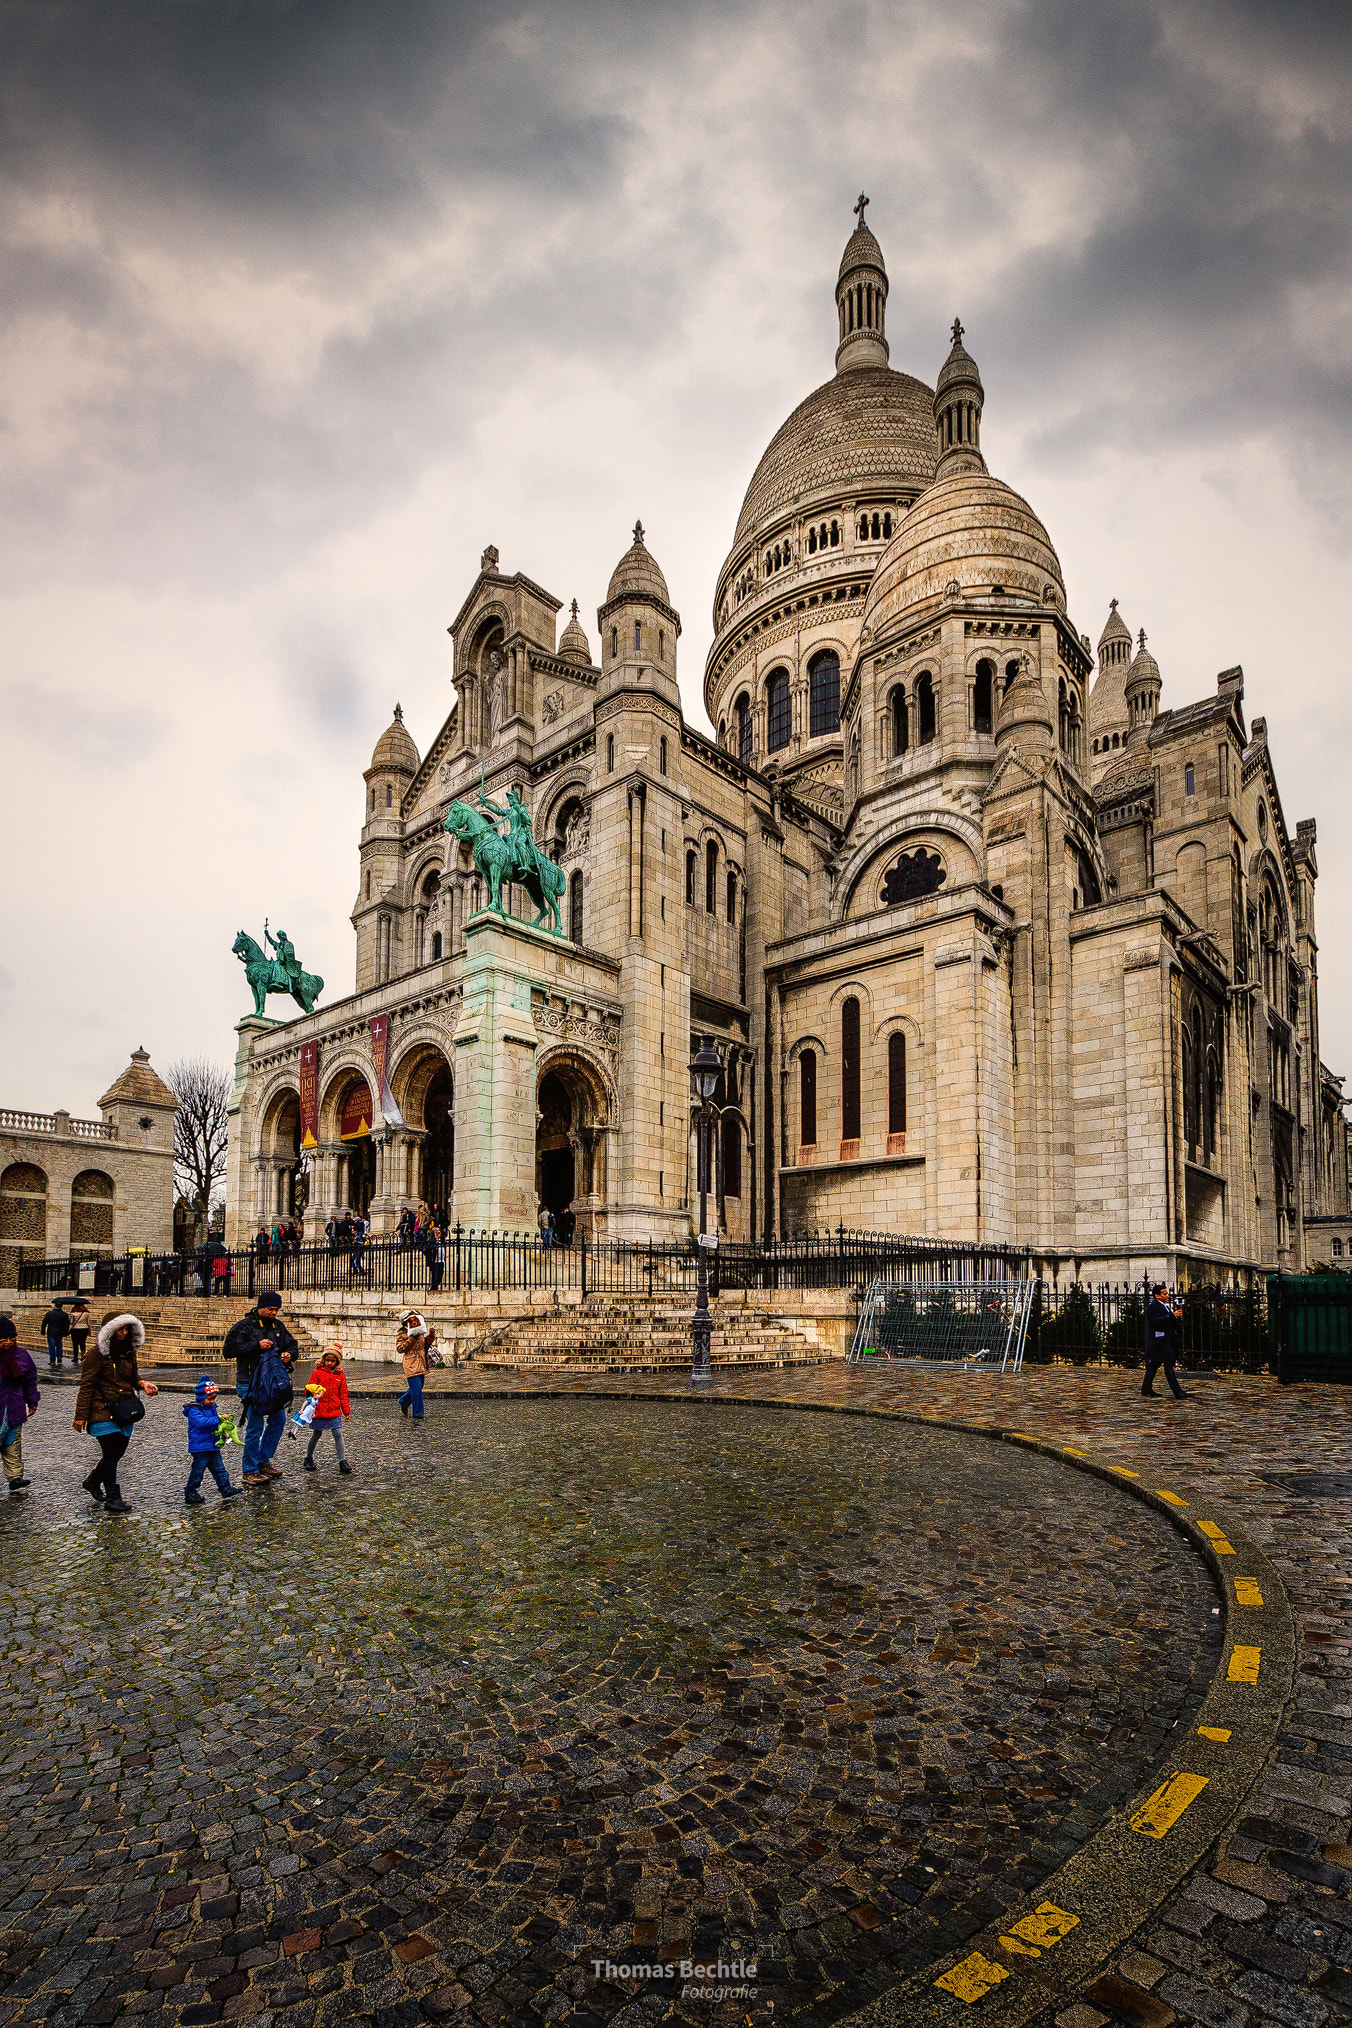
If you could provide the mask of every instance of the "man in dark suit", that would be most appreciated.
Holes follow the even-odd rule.
[[[1153,1384],[1156,1371],[1162,1366],[1173,1396],[1177,1399],[1190,1398],[1179,1386],[1176,1373],[1175,1328],[1182,1309],[1169,1300],[1167,1286],[1161,1284],[1156,1286],[1146,1314],[1146,1371],[1141,1391],[1143,1396],[1151,1399],[1154,1394]]]

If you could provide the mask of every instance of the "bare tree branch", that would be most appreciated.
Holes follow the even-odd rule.
[[[224,1182],[228,1140],[227,1110],[233,1087],[230,1073],[200,1056],[175,1062],[166,1072],[166,1082],[180,1103],[175,1122],[175,1171],[177,1184],[190,1201],[209,1210]]]

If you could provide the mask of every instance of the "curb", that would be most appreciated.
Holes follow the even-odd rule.
[[[1228,1521],[1221,1506],[1189,1486],[1152,1486],[1142,1475],[1065,1444],[934,1415],[858,1405],[612,1387],[587,1389],[588,1398],[688,1402],[852,1415],[939,1429],[1028,1449],[1109,1484],[1165,1517],[1206,1563],[1223,1604],[1223,1653],[1194,1725],[1153,1773],[1153,1786],[1109,1814],[1065,1865],[965,1943],[838,2020],[836,2028],[948,2028],[966,2020],[1019,2028],[1068,2005],[1176,1890],[1239,1816],[1276,1740],[1293,1679],[1296,1643],[1293,1616],[1278,1572],[1251,1536]],[[460,1394],[462,1400],[552,1398],[562,1390],[545,1387]]]

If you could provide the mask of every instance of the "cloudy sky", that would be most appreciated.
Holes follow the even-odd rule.
[[[933,380],[955,311],[984,373],[987,459],[1040,510],[1060,551],[1076,623],[1097,639],[1111,595],[1159,656],[1168,706],[1212,692],[1218,669],[1243,662],[1248,715],[1267,715],[1287,820],[1318,817],[1324,1057],[1352,1075],[1352,800],[1346,791],[1350,697],[1340,630],[1352,525],[1349,241],[1352,16],[1326,1],[927,0],[927,4],[475,4],[475,0],[10,0],[0,19],[0,653],[9,848],[0,978],[7,1104],[89,1112],[132,1048],[229,1060],[248,990],[229,948],[236,929],[283,923],[332,998],[350,989],[363,768],[397,698],[422,751],[451,704],[447,630],[487,544],[594,620],[611,569],[640,515],[683,615],[683,693],[696,724],[714,581],[754,462],[782,418],[833,369],[835,270],[861,185],[889,265],[892,362]]]

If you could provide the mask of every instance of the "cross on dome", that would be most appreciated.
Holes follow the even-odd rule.
[[[1115,597],[1110,599],[1110,612],[1116,613],[1119,603]]]
[[[393,710],[393,718],[396,723],[402,723],[402,708],[401,704],[397,702]]]
[[[571,616],[575,622],[578,618],[579,608],[576,598],[571,601]]]
[[[951,332],[952,340],[955,345],[959,344],[964,334],[964,331],[959,318],[955,317]]]
[[[858,218],[860,231],[865,229],[865,210],[871,200],[861,191],[859,198],[853,209]]]
[[[644,542],[644,531],[641,520],[636,521],[633,533],[633,541],[636,546],[642,546]]]
[[[1138,645],[1143,649],[1146,642],[1146,633],[1143,627],[1139,630],[1139,641]]]

